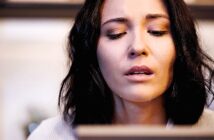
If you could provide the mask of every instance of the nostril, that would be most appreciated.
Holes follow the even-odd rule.
[[[129,57],[133,58],[137,56],[136,53],[137,52],[130,52]]]
[[[133,57],[141,55],[146,55],[148,54],[144,51],[140,53],[134,52],[135,51],[131,52],[130,51],[130,56]]]
[[[133,56],[136,54],[133,52],[131,52],[130,55]]]
[[[147,54],[144,50],[142,53],[142,55],[146,55]]]

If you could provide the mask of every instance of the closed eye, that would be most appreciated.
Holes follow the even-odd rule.
[[[168,33],[168,31],[164,31],[152,30],[148,30],[147,32],[152,35],[156,37],[160,37]]]
[[[107,33],[107,37],[111,40],[115,40],[120,38],[126,34],[128,32],[123,32],[121,33],[115,33],[117,34],[113,33]]]

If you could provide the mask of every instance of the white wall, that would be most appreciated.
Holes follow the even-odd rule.
[[[196,26],[197,24],[198,33],[202,46],[206,53],[214,59],[214,46],[213,48],[214,42],[213,36],[214,34],[214,19],[213,21],[199,20],[198,22],[197,20]],[[214,109],[214,102],[213,102],[210,107],[213,111]]]
[[[214,19],[213,21],[199,20],[196,25],[197,25],[198,33],[200,38],[201,44],[202,44],[204,49],[210,56],[214,58],[214,38],[213,40],[214,32]]]
[[[57,113],[57,100],[60,84],[66,72],[66,64],[65,47],[67,43],[66,40],[69,30],[72,24],[70,20],[56,20],[34,19],[30,20],[20,19],[8,19],[0,21],[0,86],[1,104],[3,115],[3,136],[2,140],[23,140],[25,139],[23,131],[23,127],[30,121],[31,117],[43,117],[52,116]],[[37,114],[38,112],[42,114]],[[30,115],[34,114],[34,116]]]

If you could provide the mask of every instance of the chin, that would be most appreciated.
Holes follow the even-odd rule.
[[[127,87],[124,91],[124,95],[128,96],[127,97],[127,99],[138,102],[144,102],[151,101],[157,98],[162,97],[165,88],[163,88],[152,86],[148,86],[148,85],[146,86],[137,86],[131,87],[128,89]]]
[[[132,102],[148,102],[156,99],[160,97],[161,97],[162,94],[157,94],[149,92],[150,93],[143,91],[145,92],[139,92],[139,91],[136,93],[128,93],[128,96],[126,93],[126,97],[123,97],[127,99],[125,100],[128,100]]]

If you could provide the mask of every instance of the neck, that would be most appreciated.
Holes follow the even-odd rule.
[[[162,125],[166,124],[166,116],[164,107],[163,103],[163,99],[164,98],[160,97],[151,101],[141,103],[137,102],[124,101],[124,100],[117,96],[114,96],[115,104],[115,114],[113,123],[118,124],[142,124],[151,125],[149,124],[158,125]]]

